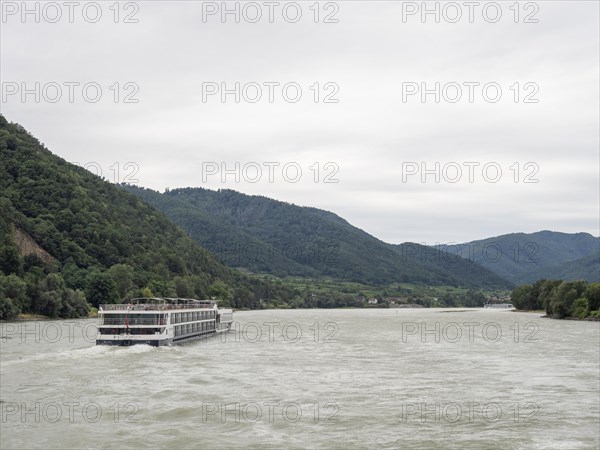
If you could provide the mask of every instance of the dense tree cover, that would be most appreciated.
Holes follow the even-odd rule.
[[[549,316],[561,319],[570,317],[579,318],[596,317],[600,318],[600,283],[596,282],[592,283],[583,280],[575,281],[549,280],[539,280],[532,285],[522,285],[515,288],[511,294],[511,300],[516,309],[533,310],[545,310]]]
[[[85,316],[91,306],[142,295],[172,296],[181,295],[200,298],[215,297],[225,303],[247,308],[259,307],[258,299],[287,302],[295,295],[288,288],[249,277],[222,264],[158,211],[138,198],[81,168],[71,164],[52,154],[20,125],[8,123],[0,114],[0,319],[11,319],[21,312],[37,313],[55,317],[70,317]],[[17,231],[31,240],[36,248],[24,252],[16,242]]]
[[[487,288],[508,288],[510,284],[493,273],[470,261],[453,255],[449,258],[434,249],[416,244],[391,245],[381,241],[350,224],[333,213],[313,208],[302,207],[259,196],[249,196],[230,190],[215,191],[199,188],[167,190],[164,194],[133,186],[122,187],[156,207],[184,229],[199,243],[219,256],[223,262],[234,267],[242,267],[256,273],[265,273],[277,276],[329,277],[374,285],[385,285],[395,282]]]
[[[546,230],[534,233],[514,233],[471,242],[463,244],[442,246],[443,250],[469,258],[499,275],[517,285],[533,282],[540,279],[562,279],[566,281],[572,281],[583,279],[589,282],[597,281],[600,270],[600,239],[587,233],[561,233]]]
[[[469,290],[464,294],[446,294],[439,298],[437,302],[430,306],[443,307],[483,307],[487,302],[487,296],[481,291]]]

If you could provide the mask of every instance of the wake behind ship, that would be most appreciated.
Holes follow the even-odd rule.
[[[99,310],[99,327],[96,341],[96,345],[107,345],[128,346],[138,344],[144,344],[154,346],[161,346],[197,340],[212,334],[230,331],[233,320],[233,311],[229,309],[218,308],[216,301],[179,298],[135,298],[128,303],[118,304],[101,304]]]

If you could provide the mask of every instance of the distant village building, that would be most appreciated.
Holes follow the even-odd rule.
[[[368,304],[377,304],[378,302],[377,298],[376,298],[372,297],[374,298],[369,298],[368,300]]]

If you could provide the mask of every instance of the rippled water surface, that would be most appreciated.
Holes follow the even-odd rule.
[[[43,448],[403,448],[570,448],[595,449],[600,447],[599,323],[540,319],[539,314],[483,310],[435,310],[374,309],[368,310],[273,310],[236,313],[236,330],[229,334],[179,346],[160,348],[141,346],[124,348],[94,346],[94,321],[2,323],[0,382],[1,413],[0,445],[2,449]]]

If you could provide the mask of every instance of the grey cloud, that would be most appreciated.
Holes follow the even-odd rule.
[[[204,185],[213,188],[224,187],[331,210],[370,233],[389,242],[439,242],[464,241],[510,232],[549,229],[598,233],[599,81],[598,3],[592,2],[539,2],[539,24],[514,23],[509,15],[497,23],[426,23],[401,21],[401,2],[339,2],[338,24],[315,24],[310,17],[294,25],[281,20],[271,24],[202,22],[200,2],[140,2],[138,24],[90,23],[24,24],[12,20],[2,24],[0,67],[2,82],[96,81],[104,89],[101,102],[22,103],[13,97],[0,105],[7,119],[23,124],[57,154],[72,162],[97,162],[108,175],[111,164],[137,163],[139,184],[156,189],[202,185],[201,163],[298,162],[306,173],[300,183],[240,183],[212,180]],[[498,162],[506,173],[497,186],[480,180],[474,183],[401,182],[402,162]],[[440,83],[472,81],[500,83],[504,91],[501,102],[420,103],[417,96],[402,103],[402,83],[406,81]],[[298,82],[304,90],[301,102],[220,103],[216,96],[202,103],[202,82]],[[508,167],[515,162],[540,164],[539,184],[512,183]],[[114,103],[108,86],[117,81],[139,84],[138,104]],[[338,184],[313,183],[309,166],[332,161],[339,165]],[[314,103],[310,85],[334,81],[340,87],[337,104]],[[539,84],[538,104],[514,103],[510,86],[530,81]]]

